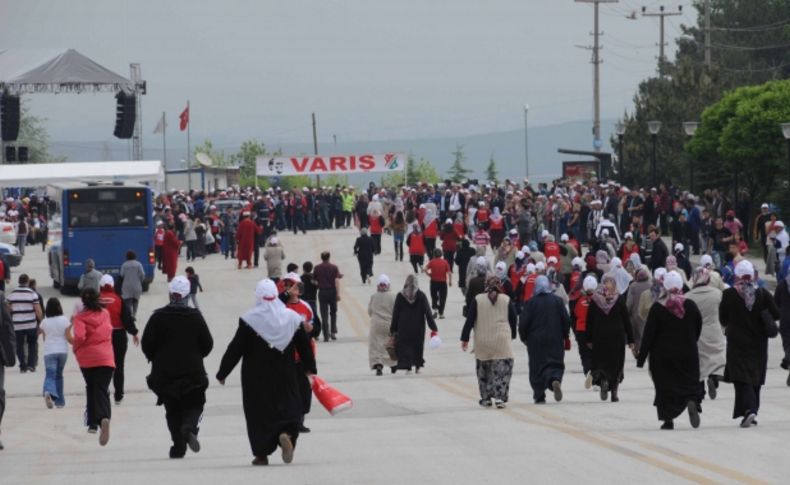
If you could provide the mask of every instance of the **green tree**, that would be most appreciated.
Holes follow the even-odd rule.
[[[488,165],[485,171],[486,175],[486,180],[498,183],[498,173],[497,166],[493,152],[490,156]]]
[[[198,153],[202,153],[211,158],[214,167],[226,167],[231,165],[231,158],[225,155],[225,151],[215,150],[211,141],[207,139],[193,149],[193,157],[195,160]]]
[[[759,86],[743,87],[728,93],[718,102],[703,111],[701,124],[694,137],[686,144],[690,153],[706,172],[717,171],[740,182],[740,187],[747,190],[752,200],[761,201],[784,181],[790,181],[786,159],[787,155],[785,142],[779,124],[790,120],[790,80],[769,82]],[[790,208],[787,190],[782,190],[782,201],[787,212]]]
[[[23,102],[20,115],[20,124],[18,138],[15,144],[18,146],[24,146],[28,147],[28,153],[29,163],[60,163],[65,161],[66,157],[57,157],[50,154],[49,149],[49,135],[45,125],[47,120],[30,114],[29,108]]]
[[[409,154],[407,161],[405,172],[398,172],[387,174],[381,178],[381,182],[384,186],[391,187],[397,187],[403,185],[405,180],[407,185],[413,186],[421,182],[433,184],[437,183],[441,181],[441,177],[433,165],[428,160],[421,158],[419,162],[416,161],[413,154]]]
[[[694,2],[698,12],[697,25],[682,26],[683,36],[677,40],[678,49],[674,61],[663,63],[660,67],[662,76],[652,77],[641,82],[634,100],[634,110],[623,117],[626,128],[624,143],[624,165],[627,184],[647,184],[650,180],[650,164],[652,152],[652,141],[647,129],[647,121],[654,120],[662,121],[663,125],[657,139],[658,169],[660,180],[687,186],[690,156],[683,149],[687,139],[682,128],[682,121],[699,121],[705,108],[721,99],[725,93],[735,88],[790,77],[790,49],[784,48],[790,41],[790,26],[776,20],[790,18],[790,2],[774,0],[711,0],[712,65],[709,69],[704,62],[705,48],[704,11],[702,2]],[[695,189],[714,187],[722,188],[731,185],[732,178],[714,166],[702,165],[702,171],[695,170]],[[613,137],[611,146],[616,146],[617,140]]]
[[[463,151],[463,145],[457,144],[456,149],[452,154],[454,157],[453,163],[448,171],[448,173],[452,181],[458,183],[462,182],[472,170],[467,169],[462,165],[466,158]]]
[[[247,179],[254,178],[256,170],[256,158],[259,156],[265,156],[269,154],[264,143],[254,139],[250,139],[242,143],[238,152],[230,157],[231,161],[240,167],[240,175],[242,179]]]

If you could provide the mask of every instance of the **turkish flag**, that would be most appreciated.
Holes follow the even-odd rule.
[[[183,112],[179,115],[180,121],[180,131],[184,131],[187,129],[189,122],[189,106],[187,106]]]

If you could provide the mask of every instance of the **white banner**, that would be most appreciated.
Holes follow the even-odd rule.
[[[269,157],[260,156],[256,158],[257,176],[273,176],[342,174],[376,172],[395,172],[404,170],[407,159],[406,155],[399,153],[389,153],[385,154],[336,155],[328,156]]]

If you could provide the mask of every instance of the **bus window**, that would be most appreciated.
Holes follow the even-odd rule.
[[[135,190],[114,189],[113,191],[77,191],[71,194],[79,194],[68,198],[70,227],[74,228],[87,227],[113,227],[118,226],[137,227],[147,225],[145,216],[147,209],[145,198],[138,197]]]

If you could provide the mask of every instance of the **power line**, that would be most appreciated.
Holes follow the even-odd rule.
[[[714,31],[735,32],[763,32],[768,31],[779,30],[784,28],[790,24],[790,19],[786,19],[781,21],[770,24],[760,26],[744,27],[710,27],[710,30]]]

